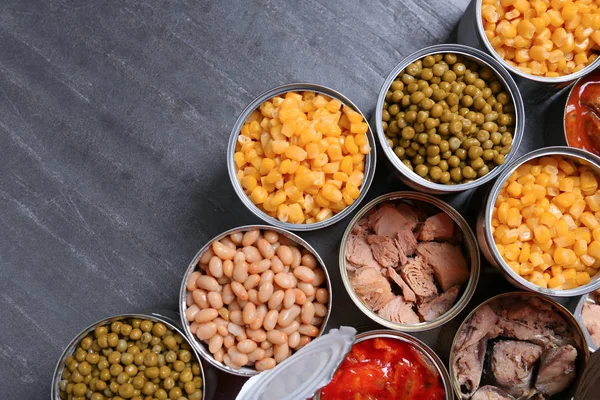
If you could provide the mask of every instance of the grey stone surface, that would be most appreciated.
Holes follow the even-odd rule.
[[[467,0],[341,1],[311,0],[298,2],[260,1],[134,1],[4,0],[0,2],[0,397],[7,399],[47,399],[54,366],[65,345],[85,326],[107,316],[156,308],[175,308],[182,275],[193,255],[208,239],[224,230],[244,224],[260,222],[237,199],[227,177],[224,148],[238,114],[256,95],[279,84],[304,81],[327,85],[347,95],[368,115],[374,110],[377,94],[386,75],[402,58],[423,47],[451,40],[451,33],[467,5]],[[362,326],[370,323],[350,301],[340,280],[337,261],[339,241],[349,218],[323,231],[301,234],[323,255],[333,280],[334,308],[329,327],[347,324]],[[405,189],[383,164],[383,154],[368,200],[389,191]],[[244,380],[220,373],[216,399],[233,399]],[[542,143],[540,109],[532,110],[523,150]],[[470,194],[448,199],[472,220],[473,212],[467,212]],[[417,335],[435,347],[437,332]]]

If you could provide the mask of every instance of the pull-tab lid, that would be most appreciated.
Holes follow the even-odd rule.
[[[343,326],[339,329],[332,329],[329,333],[318,338],[313,341],[270,371],[263,372],[253,377],[247,381],[236,398],[236,400],[291,400],[306,399],[312,397],[317,390],[327,385],[331,380],[335,372],[351,349],[355,340],[356,332],[355,328]]]

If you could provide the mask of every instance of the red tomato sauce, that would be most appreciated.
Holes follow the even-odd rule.
[[[354,345],[348,355],[334,375],[333,379],[321,392],[321,400],[442,400],[446,398],[442,379],[438,372],[428,367],[421,352],[413,346],[403,341],[389,338],[377,338],[362,341]]]
[[[565,118],[565,125],[567,141],[568,145],[586,150],[600,156],[600,110],[592,104],[600,104],[600,69],[597,69],[580,80],[573,90],[567,104],[567,112]]]

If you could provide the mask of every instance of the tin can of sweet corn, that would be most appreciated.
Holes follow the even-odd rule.
[[[583,295],[600,288],[600,272],[591,277],[591,281],[587,284],[571,289],[556,290],[539,286],[522,277],[509,266],[500,253],[495,243],[493,235],[492,216],[499,193],[513,172],[521,165],[531,160],[545,156],[559,155],[578,164],[590,167],[596,174],[600,176],[600,158],[581,149],[557,146],[539,149],[526,154],[509,165],[497,179],[484,199],[484,203],[478,216],[476,227],[476,233],[481,250],[486,259],[494,266],[500,269],[510,283],[519,288],[539,293],[547,296],[560,297],[570,297]]]
[[[334,224],[348,216],[360,203],[365,197],[374,177],[377,156],[373,133],[366,117],[352,101],[336,90],[320,85],[308,83],[292,83],[273,88],[263,93],[250,103],[241,113],[233,127],[227,149],[227,164],[230,180],[237,195],[248,210],[267,223],[283,229],[294,231],[308,231],[320,229]],[[291,92],[306,92],[304,91],[319,93],[341,101],[343,105],[351,107],[355,111],[360,113],[368,127],[366,134],[371,150],[364,158],[364,176],[362,184],[359,188],[360,193],[353,203],[327,219],[309,224],[284,222],[269,215],[254,204],[245,192],[236,174],[236,166],[234,158],[237,140],[243,125],[252,112],[258,109],[260,105],[276,96]]]
[[[585,75],[600,65],[600,57],[582,69],[574,73],[558,77],[547,77],[528,74],[509,64],[499,55],[488,40],[484,29],[482,15],[482,0],[472,0],[465,12],[458,25],[457,38],[458,43],[468,45],[485,51],[491,55],[505,68],[512,74],[522,95],[525,100],[526,104],[538,104],[548,99],[561,90],[566,88],[579,78]]]

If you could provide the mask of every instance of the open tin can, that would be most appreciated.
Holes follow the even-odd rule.
[[[598,348],[591,336],[586,326],[582,316],[582,311],[585,304],[600,304],[592,300],[588,294],[582,296],[577,304],[574,314],[575,317],[581,326],[590,352],[595,352]]]
[[[244,366],[239,369],[235,369],[215,359],[204,343],[202,343],[190,329],[190,323],[186,318],[186,310],[188,309],[187,296],[187,284],[192,273],[198,268],[199,262],[204,253],[208,251],[214,241],[221,240],[232,234],[245,232],[256,229],[276,232],[300,247],[306,250],[315,257],[317,264],[321,266],[325,275],[326,287],[329,293],[329,298],[327,308],[327,314],[323,319],[317,337],[323,334],[326,328],[332,307],[332,290],[330,277],[324,262],[314,248],[308,243],[296,235],[281,228],[277,227],[262,225],[249,225],[231,229],[218,235],[212,239],[200,249],[190,263],[183,277],[182,283],[179,296],[179,310],[184,333],[186,337],[194,349],[199,353],[202,358],[215,367],[224,372],[243,377],[250,377],[260,373],[256,369]]]
[[[525,111],[522,98],[516,84],[511,76],[497,60],[477,49],[463,45],[453,44],[442,44],[428,47],[411,54],[393,68],[380,89],[375,112],[372,116],[372,122],[375,127],[379,143],[388,162],[402,181],[412,189],[432,194],[449,194],[473,189],[494,179],[516,157],[522,138],[525,125]],[[511,97],[514,105],[515,123],[511,150],[507,155],[504,163],[495,167],[486,174],[467,183],[453,184],[443,184],[430,181],[425,179],[409,169],[398,157],[387,141],[382,122],[383,109],[387,92],[399,73],[412,63],[427,56],[440,53],[452,53],[459,54],[481,65],[489,67],[495,74]]]
[[[492,231],[492,216],[494,207],[500,191],[507,180],[519,166],[531,160],[544,156],[560,155],[581,165],[588,166],[600,177],[600,158],[584,150],[568,147],[549,147],[536,150],[526,154],[508,166],[492,186],[486,198],[484,206],[478,214],[477,227],[477,236],[481,250],[487,260],[502,271],[508,281],[519,288],[539,293],[547,296],[564,297],[580,296],[600,288],[600,272],[593,276],[588,284],[573,289],[555,290],[539,286],[523,278],[510,267],[502,257],[495,243]]]
[[[486,36],[484,30],[482,16],[482,0],[472,0],[469,5],[459,23],[458,28],[458,42],[464,44],[475,47],[488,52],[505,68],[513,75],[523,97],[527,99],[528,104],[536,104],[544,101],[559,91],[567,87],[575,81],[600,65],[600,57],[579,71],[566,75],[554,78],[533,75],[525,73],[507,63],[496,51],[492,46]]]
[[[474,293],[479,279],[480,269],[480,261],[479,250],[475,236],[466,221],[456,210],[446,203],[430,195],[407,191],[405,192],[395,192],[383,195],[371,201],[358,212],[350,222],[342,238],[339,254],[339,267],[344,286],[355,305],[366,315],[374,321],[388,328],[411,333],[429,330],[441,326],[455,317],[466,307]],[[461,230],[463,239],[463,253],[470,267],[470,276],[468,282],[454,305],[446,313],[431,321],[414,324],[404,324],[384,319],[366,305],[355,291],[352,285],[346,265],[347,261],[346,257],[347,245],[354,226],[366,215],[377,206],[384,203],[398,200],[402,200],[415,203],[424,202],[437,208],[448,215]]]
[[[130,318],[134,318],[153,321],[162,323],[182,337],[189,346],[193,356],[197,361],[200,367],[201,377],[203,382],[202,395],[202,400],[207,400],[212,398],[216,385],[209,389],[213,391],[207,394],[205,372],[201,362],[202,360],[184,333],[180,328],[176,312],[165,311],[160,313],[140,313],[124,314],[103,319],[92,324],[84,329],[67,345],[60,358],[56,366],[53,376],[51,388],[51,400],[60,400],[60,385],[67,358],[72,355],[77,348],[82,339],[94,331],[96,327],[109,325],[113,322]]]
[[[307,83],[292,83],[273,88],[263,93],[250,103],[242,112],[233,126],[227,149],[227,164],[230,180],[236,193],[246,208],[255,215],[264,221],[274,226],[291,231],[308,231],[320,229],[337,223],[351,213],[365,197],[374,177],[377,156],[373,133],[366,117],[352,101],[342,94],[328,87],[320,85]],[[257,207],[246,194],[240,183],[236,174],[236,167],[234,156],[237,140],[243,125],[252,112],[256,110],[260,105],[276,96],[291,92],[303,92],[305,91],[319,93],[341,101],[343,105],[349,106],[355,111],[361,114],[368,127],[366,134],[371,150],[365,157],[364,178],[362,184],[359,188],[359,197],[355,199],[353,203],[334,215],[322,221],[309,224],[302,223],[298,224],[281,221],[272,217]]]

